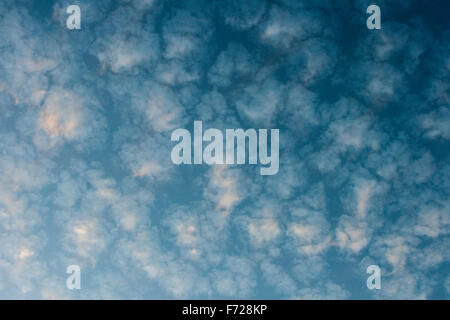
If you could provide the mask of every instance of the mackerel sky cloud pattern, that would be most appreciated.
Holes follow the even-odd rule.
[[[0,0],[0,299],[170,299],[174,298],[307,299],[448,299],[450,295],[450,160],[450,3],[446,1],[393,0],[319,1],[257,1],[176,1],[148,0],[48,1]],[[279,173],[261,177],[258,165],[175,166],[171,160],[171,132],[178,127],[192,130],[194,120],[203,121],[203,128],[276,128],[280,130]],[[374,263],[382,268],[382,290],[368,290],[366,268]],[[82,290],[66,289],[66,267],[78,264],[82,274]],[[381,30],[366,29],[366,8],[374,2],[381,8]],[[73,3],[81,7],[81,30],[66,29],[66,8]]]

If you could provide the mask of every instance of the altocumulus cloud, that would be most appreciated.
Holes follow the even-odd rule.
[[[450,31],[445,13],[449,3],[440,0],[425,8],[420,1],[378,1],[382,11],[382,30],[367,30],[365,23],[368,1],[339,2],[321,1],[84,1],[77,1],[82,11],[82,30],[68,31],[65,26],[67,1],[0,3],[0,244],[0,298],[286,298],[290,299],[377,298],[449,298],[450,279],[448,275],[450,211],[449,127]],[[200,119],[208,128],[280,128],[280,167],[277,175],[260,177],[255,166],[174,166],[170,160],[172,130],[186,127]],[[82,269],[82,290],[65,289],[65,268],[74,263]],[[365,289],[367,265],[378,264],[382,270],[382,291]]]

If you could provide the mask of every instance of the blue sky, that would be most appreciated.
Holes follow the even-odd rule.
[[[450,189],[449,141],[450,137],[450,30],[448,1],[282,1],[152,1],[16,1],[0,0],[0,282],[0,298],[15,299],[198,299],[449,299],[450,289],[449,261]],[[174,165],[171,161],[171,132],[177,128],[192,130],[194,120],[202,120],[204,128],[280,128],[280,169],[275,176],[261,176],[257,165]],[[366,7],[374,2],[381,7],[381,30],[366,29]],[[73,3],[81,7],[81,30],[66,29],[66,8]],[[66,267],[75,264],[81,267],[81,290],[66,289]],[[374,264],[381,268],[381,290],[368,290],[366,267]]]

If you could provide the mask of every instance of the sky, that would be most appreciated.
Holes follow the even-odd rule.
[[[0,0],[0,299],[450,299],[450,160],[450,1],[381,0],[175,1],[150,0],[42,1]],[[204,128],[279,129],[279,172],[274,175],[260,175],[259,165],[174,165],[171,160],[171,132],[180,127],[192,131],[195,120],[202,121]],[[68,30],[66,8],[74,3],[81,8],[81,30]],[[373,3],[381,8],[381,30],[368,30],[366,8]],[[81,270],[81,289],[68,290],[66,267],[77,264]],[[366,284],[368,265],[378,265],[381,271],[381,289],[369,290]]]

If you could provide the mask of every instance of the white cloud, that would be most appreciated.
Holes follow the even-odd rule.
[[[258,246],[262,245],[275,239],[281,234],[281,230],[277,222],[272,219],[265,218],[261,219],[254,219],[249,222],[248,230],[251,240]]]

